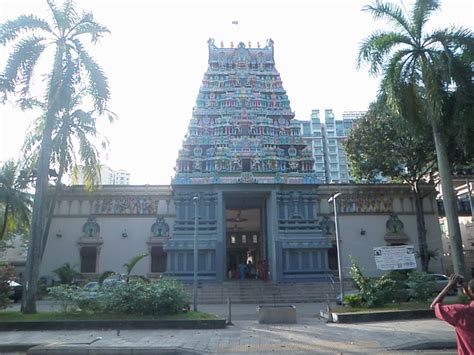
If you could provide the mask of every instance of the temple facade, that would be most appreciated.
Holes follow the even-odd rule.
[[[242,278],[258,278],[275,282],[328,280],[329,275],[337,268],[334,209],[327,199],[339,191],[339,225],[343,274],[347,277],[350,266],[349,255],[354,256],[369,275],[377,275],[372,248],[385,245],[411,244],[417,248],[416,215],[410,189],[405,185],[382,185],[326,184],[315,177],[313,151],[305,145],[280,76],[275,66],[273,40],[268,40],[265,46],[253,48],[243,43],[225,48],[210,38],[208,67],[203,79],[185,138],[177,157],[175,172],[171,186],[105,186],[89,195],[79,186],[64,189],[55,213],[41,271],[42,275],[51,275],[54,269],[67,262],[77,266],[83,274],[92,278],[107,270],[121,271],[122,264],[138,254],[148,251],[149,255],[134,271],[149,276],[170,275],[182,281],[192,281],[194,262],[194,237],[198,240],[198,276],[201,281],[220,282]],[[424,198],[427,235],[430,250],[441,249],[441,243],[434,191]],[[441,264],[436,260],[431,263],[432,271],[441,271]],[[244,276],[242,264],[247,266]]]
[[[202,82],[189,127],[177,160],[176,173],[172,183],[176,210],[173,238],[166,243],[165,249],[168,254],[168,272],[179,278],[191,278],[194,264],[183,261],[193,259],[193,240],[195,229],[198,235],[200,255],[199,260],[201,278],[221,281],[238,272],[239,264],[268,265],[271,277],[276,281],[299,278],[316,278],[327,274],[328,268],[327,252],[331,245],[321,232],[315,213],[317,179],[313,171],[314,163],[311,149],[304,144],[299,125],[293,122],[294,115],[279,73],[275,66],[273,41],[269,40],[264,48],[250,48],[241,42],[234,48],[217,47],[211,38],[208,42],[209,54],[208,67]],[[308,262],[299,263],[302,254]]]

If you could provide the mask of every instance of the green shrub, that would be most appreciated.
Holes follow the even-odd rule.
[[[150,282],[139,280],[132,280],[128,283],[117,284],[113,286],[99,286],[96,291],[85,290],[76,286],[68,285],[61,285],[49,288],[49,294],[60,306],[64,312],[74,312],[78,311],[94,313],[108,312],[113,313],[119,313],[143,315],[159,315],[174,314],[189,306],[188,298],[182,285],[176,281],[171,279],[163,278],[158,281]]]
[[[104,298],[104,309],[107,311],[120,313],[145,315],[143,314],[157,315],[172,314],[176,313],[188,305],[187,295],[184,290],[181,284],[171,279],[163,278],[158,281],[152,282],[146,282],[139,280],[123,284],[119,286],[105,289],[106,296]]]
[[[55,304],[59,304],[63,312],[73,312],[78,310],[77,295],[80,290],[77,286],[69,285],[61,284],[63,285],[54,286],[49,288],[48,291],[49,296],[55,301]]]
[[[0,263],[0,309],[5,309],[10,303],[9,297],[13,292],[9,284],[9,280],[14,280],[15,275],[13,267],[7,263]]]
[[[361,307],[363,303],[363,300],[360,294],[349,294],[351,295],[346,295],[344,298],[344,304],[349,306],[350,307],[354,308],[355,307]]]
[[[431,275],[425,272],[414,271],[409,274],[406,283],[410,291],[411,298],[415,301],[425,301],[431,298],[433,291],[434,285],[434,281]]]
[[[91,293],[75,285],[67,285],[64,284],[48,288],[48,295],[60,306],[62,311],[66,313],[71,312],[83,311],[84,312],[99,313],[103,309],[101,300],[103,295],[100,291],[96,293],[98,294],[91,298]]]
[[[359,294],[365,306],[370,307],[376,307],[392,301],[396,284],[396,282],[385,275],[379,278],[372,278],[372,279],[364,277],[361,269],[357,264],[354,258],[351,256],[351,264],[350,275],[355,283],[359,290]]]
[[[65,263],[65,264],[58,268],[53,271],[58,277],[61,284],[72,284],[75,279],[81,276],[81,274],[72,267],[69,263]]]

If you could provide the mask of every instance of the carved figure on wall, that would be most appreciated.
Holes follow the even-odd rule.
[[[327,216],[323,216],[321,221],[320,223],[320,227],[321,229],[326,235],[335,233],[335,223]]]
[[[241,160],[238,154],[236,153],[235,153],[232,158],[232,171],[236,171],[240,170],[241,166],[242,165]]]
[[[83,226],[82,231],[84,235],[85,236],[91,238],[97,238],[100,231],[100,228],[96,220],[95,216],[90,215],[92,216],[89,216],[86,222]]]
[[[398,216],[394,214],[395,215],[391,215],[390,219],[386,222],[386,225],[387,233],[394,234],[403,234],[403,230],[404,226],[403,221],[399,220]]]
[[[163,217],[159,216],[158,216],[153,224],[151,228],[151,232],[153,237],[169,237],[169,226],[165,221]]]
[[[260,171],[261,169],[261,167],[262,161],[260,157],[257,152],[257,154],[255,154],[252,160],[252,165],[251,167],[253,171]]]

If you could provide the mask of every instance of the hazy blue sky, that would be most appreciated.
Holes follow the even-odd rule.
[[[332,108],[338,118],[345,110],[365,110],[377,92],[378,80],[369,77],[366,68],[357,71],[355,63],[358,48],[362,39],[376,29],[387,27],[383,21],[374,22],[368,13],[360,11],[370,0],[257,1],[158,1],[76,0],[77,8],[92,11],[97,21],[107,26],[112,32],[89,51],[108,75],[112,92],[110,107],[120,118],[113,126],[103,125],[103,131],[109,138],[112,148],[101,161],[115,169],[124,169],[130,172],[132,184],[168,184],[192,111],[207,64],[208,54],[207,41],[211,36],[218,45],[222,40],[227,48],[231,41],[264,45],[269,37],[275,41],[275,61],[297,119],[309,119],[311,110]],[[37,114],[16,110],[12,102],[0,107],[0,161],[19,156],[25,130]],[[454,24],[472,28],[474,23],[474,2],[470,0],[443,0],[441,11],[434,18],[435,27],[446,27]],[[46,1],[0,0],[0,22],[25,14],[34,13],[45,18],[49,16]],[[0,67],[3,68],[8,52],[0,47]],[[404,0],[403,5],[409,10],[413,1]],[[239,25],[233,25],[231,21],[238,21]],[[400,0],[392,0],[401,5]]]

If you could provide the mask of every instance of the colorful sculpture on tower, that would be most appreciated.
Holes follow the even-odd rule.
[[[287,94],[283,87],[279,72],[275,69],[273,40],[269,40],[264,48],[248,48],[241,41],[236,48],[217,48],[211,38],[208,42],[209,50],[209,65],[202,82],[187,133],[177,159],[176,172],[173,184],[234,183],[315,183],[316,179],[313,173],[314,163],[310,148],[305,146],[298,125],[291,122],[294,117]]]

